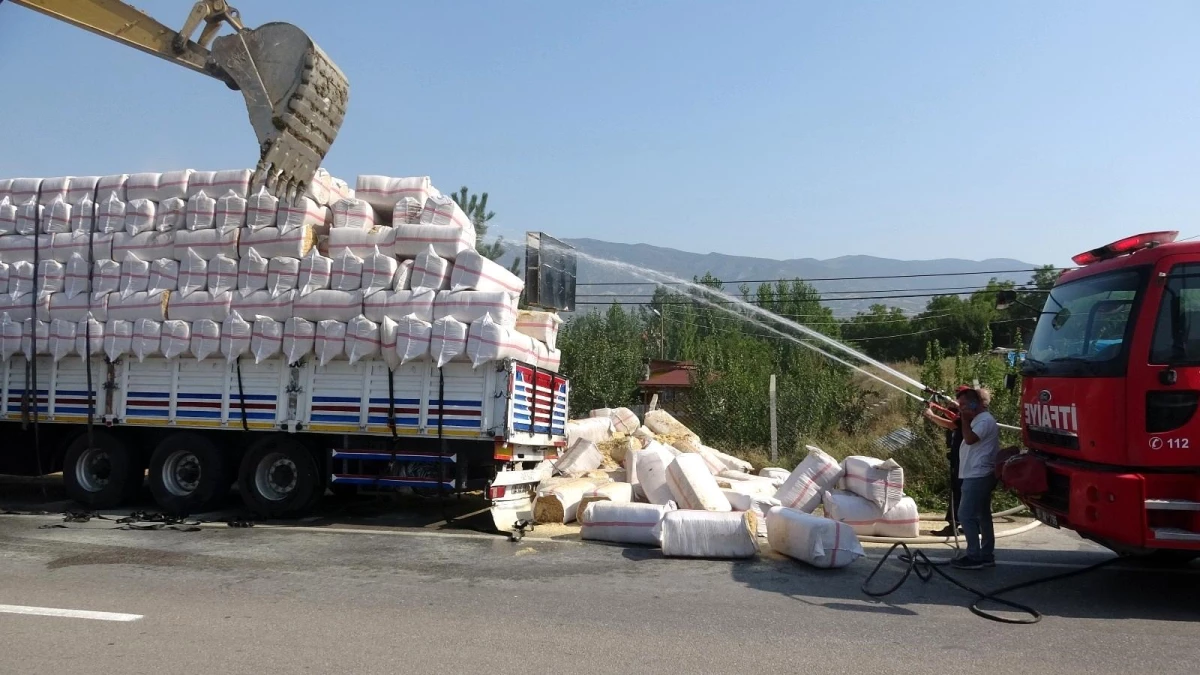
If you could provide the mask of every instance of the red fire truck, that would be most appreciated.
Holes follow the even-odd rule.
[[[1200,555],[1200,374],[1200,242],[1176,242],[1177,232],[1154,232],[1129,237],[1073,257],[1078,268],[1064,272],[1047,297],[1023,364],[1022,431],[1027,453],[1001,467],[1003,479],[1046,525],[1071,529],[1120,553],[1161,553],[1164,557],[1189,559]]]

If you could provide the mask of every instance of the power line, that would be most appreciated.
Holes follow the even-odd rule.
[[[915,293],[888,295],[875,295],[829,298],[815,298],[812,300],[822,303],[844,301],[875,300],[914,298],[958,297],[965,294],[949,292],[951,293]],[[607,306],[614,304],[618,305],[643,306],[652,304],[648,302],[626,301],[584,301],[575,303],[579,305]],[[740,304],[745,301],[738,299],[705,298],[705,302],[732,304]],[[696,301],[685,301],[678,302],[673,301],[656,304],[686,306],[695,304]],[[990,294],[1012,289],[998,289],[994,291],[983,290],[975,292]],[[1039,290],[1029,289],[1021,292],[1036,293],[1049,293],[1049,290]],[[616,298],[621,296],[611,296]]]
[[[883,275],[867,275],[863,276],[790,278],[747,280],[722,280],[722,284],[780,283],[826,281],[840,281],[882,279],[922,278],[998,274],[1032,273],[1040,271],[1044,268],[955,272]],[[699,282],[680,282],[597,282],[577,283],[578,286],[683,285]],[[1063,271],[1076,268],[1059,268],[1051,267],[1046,269],[1050,271]]]
[[[997,289],[989,285],[981,286],[964,286],[894,289],[865,289],[834,291],[818,290],[813,292],[812,295],[823,297],[830,294],[837,294],[896,293],[904,291],[936,292],[955,291],[971,292],[982,291],[1009,290],[1021,292],[1036,292],[1041,289],[1022,287],[1017,287]],[[575,297],[598,298],[610,297],[615,298],[651,298],[658,297],[657,294],[638,293],[634,294],[618,293],[582,293]],[[686,293],[672,293],[676,295],[690,295]],[[723,291],[713,291],[717,293],[726,293]]]
[[[842,338],[853,343],[913,336],[933,333],[946,330],[948,326],[941,326],[914,332],[882,336],[874,336],[862,338]],[[1002,324],[1021,321],[1025,321],[1025,318],[1015,318],[1013,319],[1008,319],[992,321],[988,322],[989,325]]]

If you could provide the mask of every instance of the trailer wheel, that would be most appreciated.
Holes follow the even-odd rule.
[[[178,433],[165,438],[154,451],[149,462],[149,486],[156,502],[164,511],[176,515],[185,515],[209,510],[227,495],[232,481],[229,474],[229,463],[225,453],[205,437],[192,433]]]
[[[307,510],[320,498],[322,482],[312,454],[305,446],[289,438],[272,438],[254,445],[244,456],[239,471],[239,490],[247,507],[257,514],[273,518],[297,515]]]
[[[135,499],[143,484],[144,472],[140,458],[124,442],[105,432],[95,431],[93,435],[93,443],[89,445],[87,434],[81,435],[70,444],[65,455],[63,469],[64,486],[67,496],[74,501],[94,509],[112,508]]]

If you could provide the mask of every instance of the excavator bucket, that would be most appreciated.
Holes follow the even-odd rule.
[[[260,144],[260,158],[254,178],[254,185],[263,185],[279,198],[291,200],[305,192],[340,129],[348,100],[348,80],[304,31],[291,24],[277,22],[215,38],[210,60],[235,82],[243,93],[251,122]]]

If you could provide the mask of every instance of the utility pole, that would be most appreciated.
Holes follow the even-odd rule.
[[[776,376],[774,373],[770,375],[769,389],[770,423],[770,433],[771,439],[770,458],[773,464],[778,461],[778,444],[777,425],[776,402]]]

